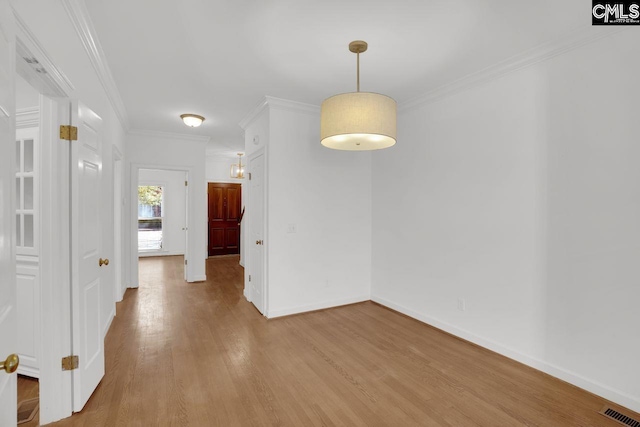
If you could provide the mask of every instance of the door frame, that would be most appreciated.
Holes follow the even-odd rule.
[[[20,74],[41,94],[47,94],[40,97],[41,171],[40,212],[40,259],[41,289],[40,347],[48,352],[41,352],[39,385],[40,411],[40,424],[46,424],[72,415],[72,371],[62,371],[60,365],[61,358],[70,354],[71,346],[71,291],[69,221],[69,145],[60,143],[58,128],[61,123],[68,124],[70,96],[74,89],[70,82],[48,55],[16,11],[12,8],[16,31],[16,51],[27,52],[47,71],[45,80],[18,62],[15,72]]]
[[[252,173],[250,167],[253,160],[261,155],[264,157],[263,198],[263,235],[264,239],[262,271],[263,293],[263,315],[268,318],[269,300],[268,261],[269,257],[268,252],[269,243],[268,222],[268,212],[267,208],[268,204],[268,163],[267,150],[263,147],[246,156],[248,157],[246,166],[249,173]],[[252,233],[250,217],[245,217],[242,222],[246,221],[243,243],[245,248],[246,266],[244,270],[245,280],[244,295],[248,302],[253,302],[253,294],[250,286],[246,286],[249,282],[249,275],[253,268],[254,262],[250,247]],[[251,183],[247,182],[246,195],[243,195],[243,200],[247,201],[246,205],[248,209],[246,214],[251,215],[251,204],[253,195]]]
[[[139,288],[138,247],[137,225],[138,223],[138,199],[139,173],[140,169],[168,170],[173,171],[185,172],[187,182],[190,182],[190,178],[194,172],[193,167],[181,166],[150,164],[132,163],[129,170],[130,176],[128,221],[126,221],[130,232],[128,272],[129,274],[129,288]],[[189,244],[189,234],[193,222],[191,217],[192,213],[189,207],[195,196],[187,185],[186,193],[185,210],[186,214],[185,235],[185,261],[194,258],[192,251]],[[193,264],[189,265],[187,262],[184,269],[185,281],[190,282],[198,281],[192,272]]]
[[[123,238],[122,238],[124,211],[124,176],[122,172],[124,171],[124,157],[118,147],[113,144],[112,150],[113,205],[114,205],[113,219],[114,241],[114,254],[113,252],[115,274],[114,287],[115,301],[118,302],[122,301],[126,288],[124,279],[123,256]]]

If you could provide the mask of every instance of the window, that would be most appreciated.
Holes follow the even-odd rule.
[[[163,229],[163,186],[139,186],[138,191],[138,250],[142,252],[145,251],[158,251],[162,250]]]

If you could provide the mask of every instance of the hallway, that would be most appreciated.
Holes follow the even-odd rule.
[[[141,282],[139,290],[128,290],[106,339],[106,376],[82,412],[54,425],[63,426],[247,426],[270,425],[303,426],[313,425],[396,426],[422,425],[439,426],[501,426],[536,425],[555,426],[618,426],[597,413],[606,401],[532,369],[370,302],[267,321],[242,295],[242,270],[236,256],[207,259],[207,282],[187,284],[182,279],[182,257],[159,257],[140,260]]]

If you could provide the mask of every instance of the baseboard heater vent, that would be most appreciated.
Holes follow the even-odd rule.
[[[621,424],[626,426],[633,427],[640,427],[640,421],[636,420],[625,415],[607,406],[606,406],[599,412],[609,418],[616,421]]]

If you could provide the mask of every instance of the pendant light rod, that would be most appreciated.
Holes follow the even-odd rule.
[[[359,57],[360,53],[357,53],[357,92],[360,92],[360,62]]]
[[[358,40],[350,43],[349,46],[350,51],[357,54],[357,92],[360,92],[360,64],[359,55],[367,50],[368,44],[364,41]]]

